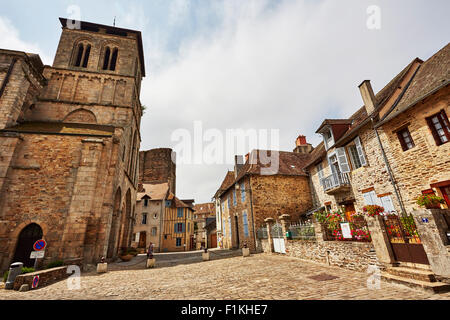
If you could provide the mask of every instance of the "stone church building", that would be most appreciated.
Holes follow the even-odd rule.
[[[141,32],[85,22],[74,23],[61,17],[62,33],[53,66],[44,66],[38,55],[21,52],[0,49],[0,271],[6,270],[11,262],[20,261],[29,266],[34,264],[29,258],[34,241],[43,238],[47,243],[44,264],[57,260],[76,264],[97,263],[102,257],[115,258],[121,248],[130,247],[138,182],[138,169],[140,142],[140,125],[142,110],[139,98],[142,79],[145,75],[144,58]]]

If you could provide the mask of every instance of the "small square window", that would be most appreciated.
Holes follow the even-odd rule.
[[[397,135],[403,150],[404,151],[410,150],[411,149],[415,147],[414,141],[413,140],[407,127],[397,132]]]

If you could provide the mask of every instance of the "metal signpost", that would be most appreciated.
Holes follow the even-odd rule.
[[[34,267],[35,271],[37,269],[37,265],[38,259],[40,259],[44,258],[45,254],[45,249],[47,244],[45,240],[41,239],[41,240],[36,241],[33,246],[33,249],[36,250],[32,252],[30,256],[30,259],[35,259]]]

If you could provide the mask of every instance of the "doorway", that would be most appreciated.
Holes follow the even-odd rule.
[[[22,262],[24,265],[24,267],[34,267],[34,259],[30,259],[30,255],[33,250],[33,244],[38,240],[42,239],[43,235],[43,231],[39,225],[33,223],[24,228],[20,233],[15,252],[13,262]]]
[[[146,232],[144,231],[145,232],[140,232],[139,237],[139,242],[138,247],[141,248],[147,248],[146,243]]]

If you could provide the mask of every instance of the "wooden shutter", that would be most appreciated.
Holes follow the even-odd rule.
[[[362,146],[361,141],[359,137],[358,137],[354,140],[355,142],[356,148],[357,150],[361,165],[364,166],[368,165],[367,164],[366,160]]]
[[[346,173],[350,172],[350,166],[349,166],[345,150],[345,148],[339,148],[337,149],[336,149],[338,161],[340,168],[342,173]]]
[[[428,118],[426,118],[427,123],[432,133],[433,137],[435,141],[438,146],[442,144],[441,140],[437,131],[432,121],[432,117]]]
[[[448,140],[450,141],[450,127],[447,115],[446,116],[445,110],[441,110],[441,114],[443,122],[443,129],[445,133]]]

